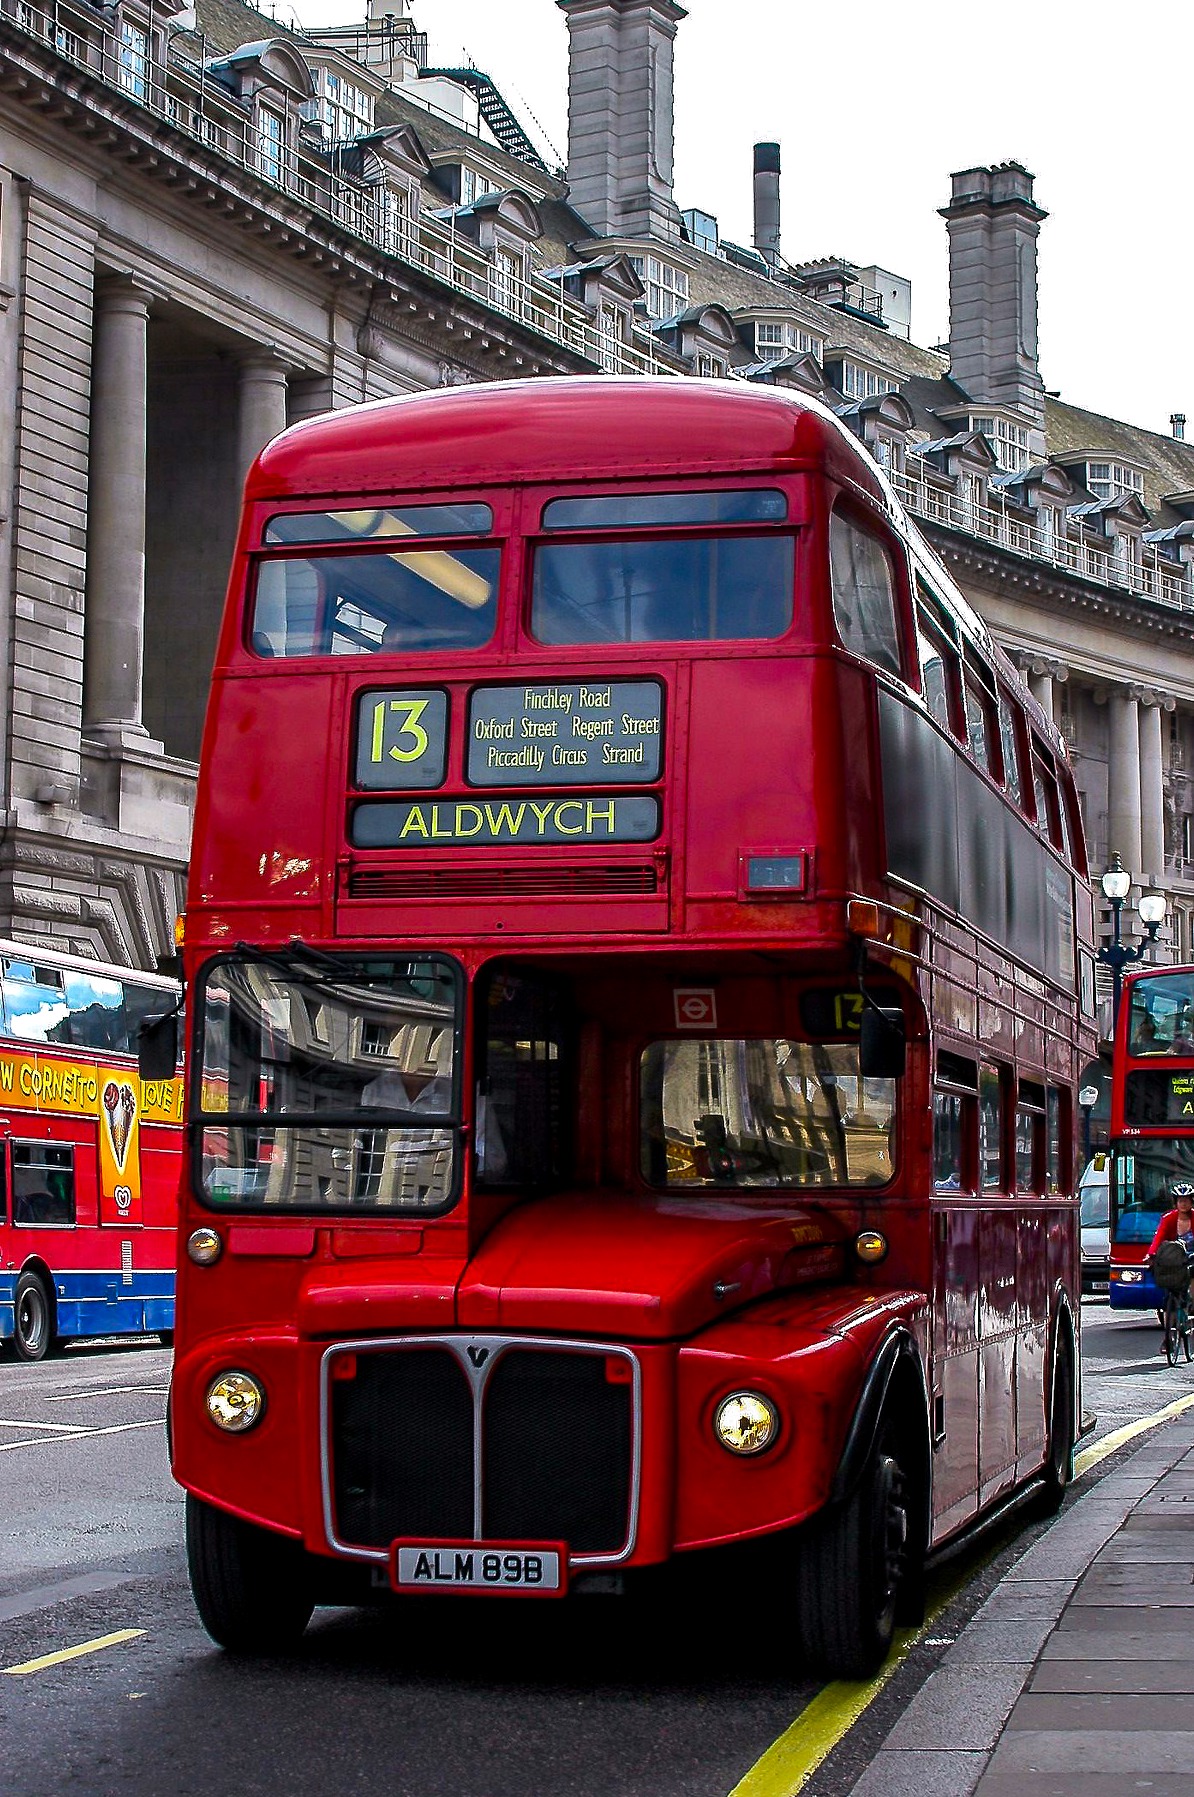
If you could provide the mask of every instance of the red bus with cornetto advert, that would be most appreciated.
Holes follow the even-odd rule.
[[[1153,1281],[1148,1252],[1163,1216],[1175,1206],[1171,1188],[1177,1183],[1194,1183],[1194,967],[1144,968],[1124,976],[1112,1054],[1110,1206],[1110,1304],[1115,1309],[1163,1309],[1166,1296]]]
[[[158,1081],[141,1083],[134,1062],[141,1023],[174,1011],[180,992],[175,981],[64,954],[51,948],[0,940],[0,1342],[11,1339],[17,1357],[36,1362],[68,1338],[155,1332],[168,1339],[174,1320],[175,1204],[180,1172],[182,1080],[173,1065]]]
[[[185,937],[191,1032],[173,1424],[174,1471],[186,1489],[191,1582],[207,1629],[231,1648],[272,1648],[300,1634],[315,1605],[387,1589],[414,1606],[465,1591],[537,1597],[619,1587],[674,1557],[753,1541],[807,1663],[851,1675],[881,1661],[898,1617],[916,1614],[929,1555],[1009,1493],[1034,1481],[1056,1503],[1070,1476],[1079,1372],[1074,1080],[1094,1050],[1092,916],[1074,787],[1061,738],[909,523],[871,459],[825,409],[786,392],[695,380],[572,379],[487,386],[371,404],[291,428],[251,470],[204,741]]]

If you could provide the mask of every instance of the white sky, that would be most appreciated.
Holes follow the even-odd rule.
[[[700,206],[717,216],[723,236],[750,244],[752,144],[777,139],[783,151],[783,251],[792,262],[832,254],[887,267],[912,279],[914,340],[928,346],[945,339],[948,327],[946,230],[935,209],[948,201],[951,170],[1014,158],[1036,173],[1036,198],[1050,213],[1040,237],[1040,338],[1042,375],[1066,400],[1166,433],[1171,411],[1189,412],[1194,437],[1194,352],[1189,325],[1194,255],[1185,198],[1191,150],[1184,68],[1192,16],[1181,0],[1139,0],[1126,16],[1103,1],[1053,0],[1028,8],[967,8],[955,0],[835,0],[689,0],[676,51],[676,199],[681,208]],[[432,63],[454,64],[466,51],[518,111],[529,109],[565,158],[568,38],[555,0],[414,0],[415,22],[429,34]],[[363,16],[364,0],[295,0],[304,24],[340,23]]]

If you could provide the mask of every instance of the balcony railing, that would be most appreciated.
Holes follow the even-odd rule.
[[[203,40],[191,36],[171,44],[164,61],[126,43],[94,17],[54,0],[48,7],[35,0],[0,0],[0,15],[57,52],[65,61],[84,69],[220,157],[345,229],[373,248],[435,278],[560,347],[572,351],[608,373],[666,373],[672,370],[658,359],[649,339],[623,343],[601,333],[593,314],[544,278],[497,273],[497,263],[455,229],[455,216],[397,216],[383,189],[353,180],[293,132],[293,120],[283,140],[258,130],[250,111],[210,76]]]
[[[1058,530],[1042,530],[1035,520],[1031,523],[1011,514],[1003,494],[992,494],[985,504],[931,481],[911,457],[903,470],[887,472],[902,502],[914,515],[965,533],[1012,552],[1050,565],[1101,585],[1115,587],[1180,611],[1194,611],[1194,581],[1189,564],[1180,567],[1162,557],[1151,544],[1141,543],[1139,555],[1117,555],[1111,542],[1105,547]]]

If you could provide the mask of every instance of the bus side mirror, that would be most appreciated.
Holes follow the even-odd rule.
[[[906,1033],[903,1012],[897,1008],[882,1008],[868,1004],[863,1010],[860,1021],[860,1072],[863,1078],[899,1078],[904,1074],[906,1065]]]
[[[163,1016],[143,1019],[138,1030],[138,1062],[140,1079],[153,1082],[172,1080],[176,1075],[179,1043],[178,1030],[178,1012],[172,1011]]]

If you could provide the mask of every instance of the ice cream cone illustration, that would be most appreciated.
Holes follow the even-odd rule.
[[[133,1123],[136,1115],[136,1099],[131,1087],[126,1084],[120,1087],[112,1080],[104,1086],[102,1101],[110,1140],[118,1169],[123,1170]]]

